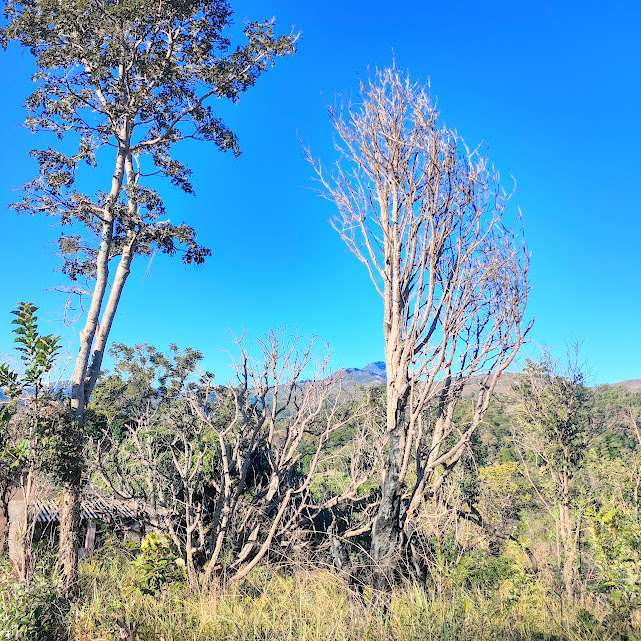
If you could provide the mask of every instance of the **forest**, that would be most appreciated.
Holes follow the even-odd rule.
[[[57,243],[69,300],[81,300],[77,338],[66,362],[63,337],[42,331],[42,309],[24,299],[6,313],[14,347],[0,365],[0,638],[19,640],[323,640],[392,639],[560,641],[641,639],[641,380],[595,386],[584,349],[576,340],[557,350],[534,345],[528,301],[533,285],[525,221],[513,204],[515,189],[497,173],[484,147],[472,148],[443,119],[429,90],[394,63],[358,79],[358,95],[328,107],[338,160],[321,159],[309,145],[301,147],[319,192],[332,206],[331,224],[379,301],[385,359],[363,378],[337,364],[330,346],[314,336],[278,327],[261,336],[229,331],[229,377],[209,371],[196,337],[172,336],[168,351],[151,345],[143,330],[132,345],[110,340],[113,326],[120,323],[133,264],[160,253],[199,267],[212,256],[190,224],[171,222],[165,200],[171,190],[193,193],[191,170],[174,152],[196,141],[239,156],[239,139],[214,108],[217,99],[235,103],[282,58],[296,55],[301,35],[282,32],[274,20],[245,23],[241,45],[227,37],[233,9],[220,0],[5,0],[1,43],[26,49],[36,66],[26,125],[44,145],[30,153],[39,169],[10,207],[18,213],[54,219],[61,230]]]

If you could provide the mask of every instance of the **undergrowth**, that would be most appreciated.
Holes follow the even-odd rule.
[[[480,584],[452,585],[438,590],[409,583],[396,587],[388,597],[375,599],[367,590],[361,595],[351,593],[343,579],[332,570],[302,565],[258,568],[244,582],[206,594],[190,589],[183,584],[166,584],[154,594],[132,589],[136,582],[137,567],[124,555],[96,556],[84,562],[81,574],[83,598],[70,614],[71,637],[75,640],[97,641],[117,638],[116,619],[139,622],[141,641],[193,641],[218,640],[241,641],[428,641],[484,641],[509,639],[515,641],[592,641],[641,639],[638,628],[608,619],[608,610],[596,595],[589,594],[575,602],[568,602],[543,586],[541,582],[517,572],[491,588]]]
[[[119,638],[117,620],[139,623],[139,641],[485,641],[504,640],[519,641],[636,641],[641,637],[632,620],[613,619],[599,595],[588,594],[571,603],[545,587],[542,580],[516,573],[491,585],[470,582],[442,584],[439,589],[408,583],[396,587],[388,597],[375,599],[367,589],[362,596],[350,592],[343,578],[330,569],[299,565],[256,568],[244,582],[204,594],[179,582],[168,582],[152,592],[135,588],[140,582],[140,565],[133,550],[112,546],[81,562],[80,599],[67,610],[56,598],[56,583],[46,577],[44,569],[27,590],[10,582],[8,566],[3,568],[0,602],[0,639],[67,639],[71,641],[112,641]]]

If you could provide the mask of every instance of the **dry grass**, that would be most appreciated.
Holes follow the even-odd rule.
[[[371,606],[371,594],[359,599],[350,594],[343,580],[332,571],[305,567],[257,568],[243,584],[206,595],[180,587],[166,587],[154,596],[131,592],[132,568],[125,558],[89,559],[82,566],[83,598],[71,613],[71,637],[78,641],[111,641],[118,638],[115,618],[139,622],[141,641],[359,641],[363,640],[380,641],[477,641],[507,639],[515,641],[599,641],[625,638],[608,626],[605,612],[597,601],[567,604],[534,581],[505,580],[491,595],[477,589],[454,589],[439,594],[408,584],[394,590],[385,606]],[[633,634],[626,639],[641,638]]]

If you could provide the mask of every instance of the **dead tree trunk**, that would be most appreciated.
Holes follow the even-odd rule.
[[[373,566],[374,587],[380,590],[386,590],[393,584],[395,567],[402,537],[401,520],[401,505],[402,499],[400,466],[404,445],[403,399],[397,397],[388,387],[387,416],[389,439],[388,452],[384,476],[381,487],[381,499],[377,514],[373,521],[371,537],[371,554]]]

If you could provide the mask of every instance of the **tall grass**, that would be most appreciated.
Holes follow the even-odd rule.
[[[507,579],[497,589],[488,591],[477,587],[456,587],[438,592],[409,583],[396,587],[387,599],[374,601],[367,591],[361,596],[351,594],[345,582],[331,570],[303,566],[258,567],[242,584],[205,594],[180,586],[165,586],[154,596],[133,590],[135,569],[123,554],[112,554],[89,559],[81,565],[82,598],[69,613],[70,637],[75,641],[111,641],[118,638],[116,618],[139,622],[140,641],[357,641],[480,641],[489,640],[538,641],[602,641],[606,639],[641,639],[638,629],[612,624],[608,621],[607,612],[596,597],[585,597],[582,602],[567,602],[534,579],[523,581]]]
[[[409,582],[396,586],[389,595],[355,594],[335,571],[305,564],[256,567],[243,583],[205,593],[180,584],[164,585],[154,594],[145,594],[134,587],[139,584],[140,564],[132,563],[136,553],[116,546],[105,548],[80,564],[80,599],[72,605],[56,602],[56,582],[47,577],[56,573],[44,563],[29,588],[12,582],[8,565],[0,566],[0,640],[29,641],[58,639],[68,641],[113,641],[120,638],[117,620],[139,623],[139,641],[522,641],[641,641],[638,613],[631,613],[629,620],[616,619],[600,596],[587,593],[577,600],[567,601],[542,574],[535,577],[517,569],[491,583],[454,580],[450,575],[436,587],[422,587]]]

